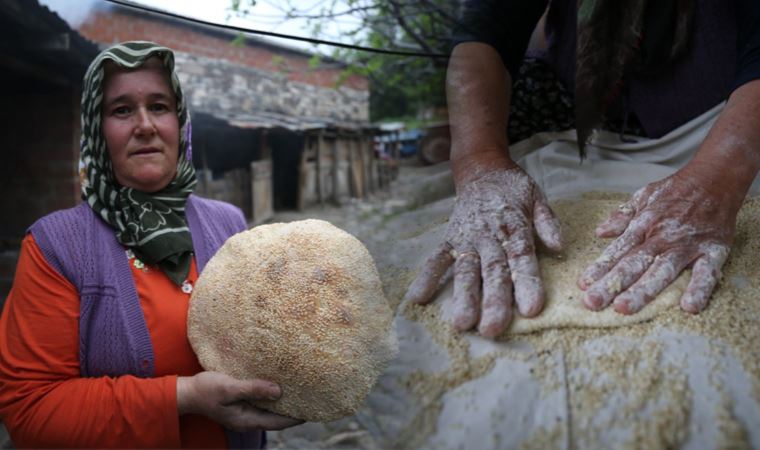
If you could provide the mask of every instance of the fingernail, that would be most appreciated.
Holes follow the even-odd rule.
[[[561,237],[555,235],[551,235],[547,240],[548,242],[546,243],[549,248],[554,251],[561,251],[562,247]]]
[[[495,328],[497,327],[479,327],[479,334],[484,338],[493,340],[501,333]]]
[[[478,326],[478,331],[481,336],[488,339],[494,339],[500,335],[509,324],[511,321],[511,317],[491,319],[489,315],[489,319],[482,320]]]
[[[613,306],[616,312],[621,314],[628,315],[632,314],[636,312],[635,308],[633,308],[631,304],[633,302],[628,298],[620,298],[620,297],[614,301]]]
[[[540,313],[543,307],[544,293],[543,289],[537,286],[533,286],[529,289],[521,286],[516,286],[515,293],[515,297],[518,311],[522,317],[533,317]]]
[[[696,314],[700,313],[704,306],[698,301],[694,300],[692,296],[689,296],[684,298],[681,302],[681,308],[685,311],[692,314]]]
[[[281,388],[276,384],[274,383],[269,383],[269,389],[273,392],[267,397],[271,400],[276,400],[280,398],[282,394]]]
[[[462,314],[464,315],[459,315],[454,318],[453,324],[457,331],[464,332],[470,330],[474,326],[478,319],[477,315],[471,314]]]
[[[587,307],[589,309],[596,311],[600,310],[602,307],[604,302],[602,297],[597,294],[593,293],[588,293],[584,298],[584,303]]]
[[[535,300],[537,301],[518,303],[518,310],[523,317],[533,317],[540,313],[542,308],[542,302]]]

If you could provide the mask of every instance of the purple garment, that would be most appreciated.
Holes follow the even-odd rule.
[[[630,112],[634,113],[643,127],[647,137],[657,138],[710,109],[727,98],[731,91],[736,73],[737,44],[735,4],[731,1],[695,0],[695,12],[692,36],[685,54],[655,76],[633,76],[628,82],[628,97]],[[555,68],[559,79],[570,92],[574,91],[576,51],[577,0],[553,0],[548,13],[546,29],[551,38],[547,58]],[[622,117],[623,112],[612,105],[606,116],[610,117]]]
[[[71,282],[80,294],[79,347],[80,371],[82,377],[116,376],[129,374],[145,378],[152,377],[154,373],[154,357],[151,341],[125,251],[116,239],[114,230],[98,217],[85,202],[73,208],[53,213],[35,222],[29,229],[48,263]],[[208,261],[230,236],[246,229],[247,224],[240,210],[228,204],[191,195],[187,200],[186,214],[195,253],[198,272],[202,271]],[[241,434],[227,431],[230,448],[262,448],[264,443],[263,432]]]

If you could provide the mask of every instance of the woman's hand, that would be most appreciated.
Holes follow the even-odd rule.
[[[228,429],[240,432],[255,430],[278,430],[301,424],[303,421],[271,413],[252,406],[249,402],[253,400],[277,400],[281,395],[281,389],[276,384],[259,379],[247,380],[239,380],[218,372],[202,372],[190,377],[177,377],[177,401],[179,414],[198,414],[206,416]]]
[[[667,178],[648,185],[636,192],[628,202],[624,204],[595,230],[598,237],[617,237],[594,263],[588,267],[578,281],[579,287],[587,292],[583,302],[589,309],[600,310],[612,303],[616,311],[625,314],[635,314],[676,279],[683,269],[692,264],[692,278],[680,300],[681,309],[691,313],[698,313],[704,309],[721,275],[721,269],[727,258],[734,237],[736,217],[742,199],[728,189],[706,189],[698,175],[683,170]]]
[[[544,290],[540,279],[533,236],[534,227],[547,248],[557,251],[561,249],[559,224],[546,202],[546,198],[532,179],[517,165],[511,167],[481,170],[459,185],[456,203],[448,224],[445,240],[425,263],[419,275],[409,288],[406,297],[412,301],[422,304],[428,303],[437,289],[440,280],[450,265],[454,263],[454,326],[462,332],[478,324],[479,333],[486,337],[495,337],[507,328],[512,319],[512,305],[514,300],[522,317],[533,317],[541,311],[544,301]]]

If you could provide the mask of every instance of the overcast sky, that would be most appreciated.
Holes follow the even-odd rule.
[[[251,10],[253,14],[247,19],[236,17],[229,9],[231,0],[131,0],[151,7],[212,22],[240,26],[292,35],[311,37],[311,28],[304,19],[297,19],[284,20],[283,2],[276,0],[257,0],[255,7]],[[95,6],[109,4],[104,0],[37,0],[60,15],[75,29]],[[340,40],[340,29],[347,30],[356,26],[357,20],[343,19],[339,21],[331,20],[322,23],[322,30],[318,38],[326,40]],[[316,13],[321,8],[329,5],[332,0],[294,0],[294,4],[300,9],[310,9]],[[291,40],[281,40],[274,38],[267,38],[286,45],[314,52],[313,44]],[[329,54],[333,50],[329,47],[321,46],[317,49],[320,53]],[[336,10],[342,10],[342,0],[338,0]],[[242,4],[247,0],[241,0]]]

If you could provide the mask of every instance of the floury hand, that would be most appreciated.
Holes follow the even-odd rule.
[[[492,338],[504,331],[513,319],[512,304],[516,302],[519,313],[525,317],[533,317],[542,310],[544,302],[544,290],[540,279],[533,235],[534,226],[540,239],[550,250],[559,251],[561,247],[559,223],[549,207],[545,197],[533,180],[516,165],[507,169],[494,169],[482,171],[461,186],[447,229],[445,240],[427,260],[417,278],[409,288],[406,298],[421,305],[430,302],[441,278],[449,267],[454,263],[454,326],[461,331],[469,330],[477,324],[481,335]]]
[[[624,204],[596,229],[598,237],[617,237],[594,263],[588,267],[577,283],[580,288],[587,291],[583,302],[589,309],[600,310],[612,303],[616,311],[625,314],[636,313],[673,282],[686,267],[692,265],[692,278],[680,302],[682,310],[696,314],[704,309],[720,277],[721,269],[727,258],[735,232],[736,211],[718,196],[701,187],[695,178],[680,172],[668,178],[648,185],[632,195],[631,200]]]

